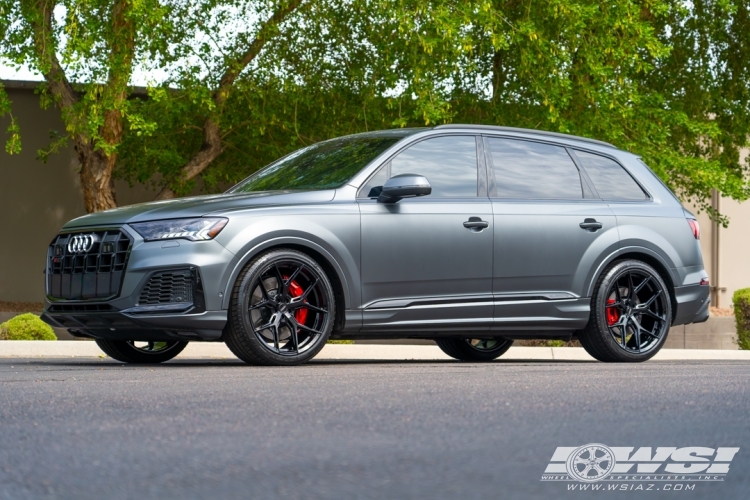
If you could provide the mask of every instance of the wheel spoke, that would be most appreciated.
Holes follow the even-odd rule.
[[[319,334],[319,335],[323,333],[322,331],[316,330],[312,328],[300,323],[293,319],[294,323],[294,324],[297,328],[311,332],[315,334]]]
[[[280,271],[277,264],[274,264],[274,270],[277,282],[277,294],[281,296],[287,296],[287,287]]]
[[[643,314],[648,315],[662,322],[666,320],[664,316],[659,315],[652,311],[647,309],[643,311]]]
[[[262,301],[255,304],[249,307],[248,310],[255,310],[264,307],[271,307],[271,301],[269,300],[262,300]]]
[[[264,301],[268,301],[269,299],[268,293],[266,289],[262,279],[259,279],[258,287],[260,288],[262,298]]]
[[[285,282],[284,284],[285,290],[288,290],[289,286],[304,268],[305,267],[304,265],[300,265]]]
[[[648,307],[661,295],[662,291],[660,288],[655,294],[644,303],[642,305],[647,308]]]
[[[291,307],[294,308],[302,307],[301,303],[303,302],[312,291],[317,283],[317,279],[314,279],[308,286],[306,290],[300,295],[291,299],[290,304]]]
[[[290,304],[288,310],[306,309],[318,312],[324,314],[328,314],[329,310],[304,302],[295,302]]]
[[[617,281],[615,281],[614,286],[615,295],[615,299],[616,303],[622,303],[622,298],[620,293],[620,289],[619,285]]]
[[[651,277],[649,276],[648,276],[635,288],[635,292],[636,294],[650,281]]]
[[[632,273],[628,271],[628,299],[633,301],[634,297],[634,289],[632,277]]]
[[[630,319],[634,325],[634,335],[635,339],[636,347],[639,353],[640,353],[641,349],[641,342],[640,331],[641,329],[640,325],[635,318],[631,316]]]
[[[291,333],[292,340],[295,350],[296,353],[299,354],[299,348],[298,329],[297,325],[289,325]]]

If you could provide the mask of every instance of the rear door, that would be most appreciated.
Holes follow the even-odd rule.
[[[478,162],[479,137],[472,135],[449,135],[429,138],[408,147],[380,169],[360,191],[362,262],[363,331],[418,329],[426,330],[489,329],[493,315],[492,292],[492,254],[493,236],[492,209],[486,190],[486,174],[483,162]],[[426,177],[432,186],[432,193],[424,197],[405,199],[393,204],[378,203],[371,196],[389,177],[406,173],[419,174]],[[485,223],[486,227],[465,227],[470,221]]]
[[[604,258],[618,248],[619,240],[615,216],[606,203],[600,199],[566,147],[556,144],[505,137],[484,137],[490,175],[489,179],[495,226],[494,241],[493,290],[495,301],[493,329],[549,329],[570,330],[585,327],[589,313],[589,299],[585,297],[587,284]]]

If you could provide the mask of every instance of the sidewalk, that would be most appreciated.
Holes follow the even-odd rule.
[[[370,360],[374,361],[433,360],[452,360],[436,346],[408,345],[335,345],[327,345],[314,359],[319,360]],[[0,358],[104,358],[105,356],[94,342],[86,341],[71,342],[57,341],[0,341]],[[568,347],[513,347],[499,360],[519,360],[594,361],[582,348]],[[750,351],[729,350],[677,349],[662,349],[653,359],[662,361],[685,360],[741,360],[750,361]],[[207,343],[193,342],[176,358],[184,360],[197,359],[238,360],[223,343]]]

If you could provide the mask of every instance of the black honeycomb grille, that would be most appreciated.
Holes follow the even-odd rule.
[[[189,269],[181,269],[183,270],[162,271],[155,274],[151,277],[143,289],[139,298],[138,305],[156,305],[161,304],[193,302],[193,272]]]
[[[46,271],[48,296],[54,299],[71,300],[94,300],[111,299],[118,295],[127,263],[132,242],[131,238],[124,232],[118,229],[61,234],[54,239],[48,250],[48,263]],[[75,246],[69,243],[77,236],[84,236],[91,239],[91,246],[85,251],[76,251]]]

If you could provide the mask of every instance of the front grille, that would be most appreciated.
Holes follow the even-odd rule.
[[[162,271],[154,274],[149,280],[141,292],[138,303],[139,306],[175,303],[188,303],[193,302],[193,272],[189,269]]]
[[[117,229],[80,233],[59,234],[53,241],[48,250],[47,283],[48,294],[52,299],[75,300],[98,300],[114,298],[119,294],[122,277],[126,267],[132,241],[126,233]],[[76,236],[90,237],[86,244],[77,246],[72,243]]]

